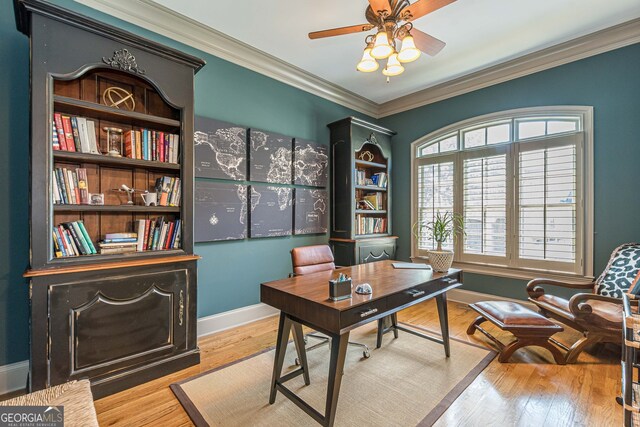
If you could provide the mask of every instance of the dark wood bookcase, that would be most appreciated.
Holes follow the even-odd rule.
[[[193,252],[193,165],[194,75],[205,63],[197,58],[39,0],[15,0],[17,28],[31,38],[31,179],[30,185],[31,221],[31,261],[25,275],[30,281],[31,317],[31,350],[29,387],[33,391],[75,379],[89,378],[96,397],[103,396],[199,362],[196,334],[197,257]],[[173,163],[53,149],[54,113],[86,118],[94,122],[98,148],[107,145],[106,127],[116,127],[124,131],[146,129],[178,135],[178,163]],[[160,218],[166,221],[181,220],[181,241],[175,248],[118,254],[100,254],[56,257],[53,230],[58,224],[81,220],[94,246],[108,233],[135,232],[138,220]],[[55,204],[52,170],[86,168],[88,193],[104,193],[104,205],[74,204]],[[135,193],[133,205],[126,204],[127,195],[113,190],[124,186],[152,192],[158,177],[180,178],[181,199],[178,206],[145,206],[140,196]],[[131,94],[136,106],[132,109],[111,106],[103,97],[106,88],[117,87]]]
[[[391,139],[395,132],[354,117],[349,117],[342,120],[329,124],[331,145],[331,229],[330,242],[337,264],[344,266],[395,258],[396,238],[391,231],[392,220]],[[364,202],[368,197],[376,200],[370,204]],[[380,175],[385,175],[385,183],[380,182]],[[379,181],[373,181],[375,175]]]

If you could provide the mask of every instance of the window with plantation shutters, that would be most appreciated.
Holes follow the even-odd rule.
[[[434,220],[437,213],[442,212],[453,211],[454,199],[454,193],[453,189],[454,179],[454,169],[453,162],[445,161],[441,163],[427,164],[419,166],[418,179],[418,184],[422,190],[418,199],[418,215],[419,219],[418,223],[420,228],[416,233],[419,237],[418,246],[422,249],[431,249],[435,247],[435,242],[429,236],[424,225]],[[443,249],[452,249],[452,241],[443,242]]]
[[[465,235],[455,241],[444,242],[443,248],[455,249],[455,260],[463,268],[474,265],[505,269],[511,271],[534,270],[583,276],[592,274],[592,262],[584,258],[584,253],[592,251],[592,196],[593,180],[588,173],[592,168],[592,140],[585,135],[592,135],[590,107],[564,107],[556,111],[552,108],[538,107],[495,114],[453,125],[420,139],[413,144],[413,244],[412,255],[426,257],[426,250],[434,248],[436,244],[421,226],[433,220],[436,214],[448,212],[459,214],[464,218]]]
[[[507,154],[498,154],[467,158],[463,160],[463,215],[466,233],[463,242],[463,250],[465,254],[477,254],[501,257],[506,257],[506,244],[507,232],[506,228],[507,216]]]

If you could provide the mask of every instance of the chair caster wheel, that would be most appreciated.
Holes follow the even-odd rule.
[[[297,359],[296,357],[294,362],[296,366],[300,366],[300,362],[298,358]]]
[[[364,352],[363,350],[363,357],[366,359],[370,358],[370,352],[369,350],[365,350]]]

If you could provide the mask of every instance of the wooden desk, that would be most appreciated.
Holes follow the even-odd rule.
[[[278,390],[321,424],[327,426],[332,426],[334,422],[344,363],[350,330],[375,320],[379,320],[378,343],[380,347],[382,332],[392,330],[397,338],[399,329],[445,345],[445,356],[450,357],[446,292],[462,285],[462,271],[453,269],[445,274],[425,270],[393,268],[392,261],[381,261],[269,282],[261,284],[261,302],[281,310],[269,403],[273,404]],[[301,325],[308,326],[329,336],[331,340],[331,351],[326,403],[324,416],[296,395],[283,383],[302,374],[307,386],[310,381]],[[398,325],[396,315],[400,310],[434,297],[436,298],[443,340]],[[342,273],[351,276],[354,290],[352,299],[335,302],[330,300],[328,281]],[[282,371],[288,339],[292,328],[297,353],[301,364],[300,368],[282,377]],[[360,295],[355,293],[355,286],[367,282],[373,287],[373,295]],[[387,328],[381,327],[384,318],[390,319],[391,325]]]

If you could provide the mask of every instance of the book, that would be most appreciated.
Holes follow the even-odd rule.
[[[103,239],[102,242],[104,243],[128,243],[137,242],[138,238],[134,237],[130,238],[123,238]]]
[[[76,168],[77,178],[77,187],[79,191],[79,195],[80,203],[86,205],[90,204],[89,197],[88,189],[87,174],[86,168]]]
[[[58,227],[53,227],[53,239],[55,243],[57,250],[55,253],[56,258],[57,257],[65,257],[67,256],[66,249],[63,244],[62,239],[57,228]]]
[[[71,115],[70,119],[72,128],[72,133],[75,146],[75,151],[80,152],[82,152],[82,148],[80,139],[78,126],[77,117]]]
[[[76,150],[73,131],[70,116],[62,115],[61,118],[67,147],[67,151],[75,152]]]
[[[117,233],[109,233],[105,234],[105,239],[110,239],[129,238],[137,238],[137,233],[133,232],[119,232]]]
[[[137,238],[136,245],[136,250],[139,251],[143,251],[144,249],[144,238],[145,234],[146,220],[142,219],[141,218],[138,222]]]
[[[142,153],[142,149],[141,132],[136,130],[134,133],[135,133],[135,139],[136,147],[135,151],[136,155],[135,159],[143,159]]]
[[[85,238],[85,240],[88,244],[90,250],[92,254],[96,254],[97,252],[95,247],[86,229],[82,220],[81,220],[76,221],[76,222],[81,232]]]
[[[90,153],[91,151],[90,140],[87,125],[87,119],[80,117],[76,117],[77,124],[79,137],[80,141],[81,151],[84,153]]]
[[[54,122],[57,131],[59,144],[60,146],[60,150],[68,151],[66,138],[62,120],[61,113],[54,113]]]
[[[97,143],[95,123],[93,120],[88,120],[87,118],[86,122],[87,126],[87,131],[89,139],[89,143],[90,153],[100,155],[101,153],[98,147],[98,143]]]
[[[60,145],[57,131],[55,125],[56,124],[52,124],[52,149],[57,151],[60,150]]]
[[[128,248],[132,247],[136,248],[137,244],[136,242],[124,243],[105,243],[101,240],[98,244],[100,248]]]
[[[150,226],[151,222],[150,220],[146,220],[145,223],[145,229],[143,241],[143,250],[148,250],[148,243]]]
[[[113,254],[117,254],[134,253],[136,252],[136,248],[137,247],[133,246],[132,247],[114,248],[101,248],[100,250],[100,254],[104,255]]]

